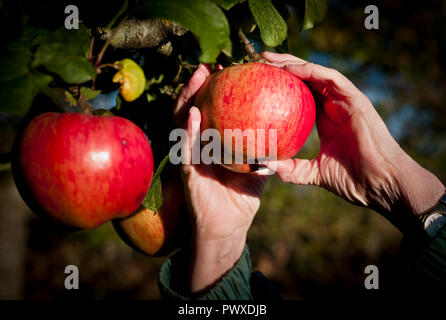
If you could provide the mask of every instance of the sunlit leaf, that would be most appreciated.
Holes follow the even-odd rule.
[[[273,47],[278,45],[286,39],[287,35],[287,24],[281,16],[270,0],[249,0],[248,3],[253,16],[260,30],[261,37],[264,43],[269,46]]]
[[[156,94],[154,94],[146,93],[147,102],[149,103],[154,101],[158,98]]]
[[[120,110],[122,104],[122,100],[118,94],[116,97],[116,109],[119,110]]]
[[[169,155],[167,155],[161,162],[156,171],[152,179],[151,185],[142,204],[147,208],[155,212],[160,208],[163,202],[162,191],[161,178],[161,174],[165,166],[169,160]]]
[[[324,19],[326,14],[328,10],[328,0],[305,0],[305,11],[303,23],[302,30],[310,29],[313,28],[316,23],[320,22]]]
[[[90,88],[86,87],[82,87],[80,90],[80,93],[85,97],[87,101],[92,99],[99,95],[101,92],[101,90],[94,90]]]

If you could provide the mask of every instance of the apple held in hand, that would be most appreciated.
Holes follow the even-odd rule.
[[[76,113],[57,113],[51,112],[40,115],[32,120],[23,133],[19,144],[18,165],[19,177],[16,173],[16,183],[25,199],[36,213],[43,211],[44,216],[70,227],[83,228],[93,228],[114,218],[127,216],[136,210],[142,202],[150,185],[154,169],[153,157],[150,144],[144,133],[132,121],[116,116],[98,116]]]
[[[201,131],[211,128],[218,130],[222,140],[223,152],[231,154],[233,158],[239,157],[243,159],[242,164],[233,163],[224,165],[235,171],[246,172],[251,171],[251,166],[245,163],[249,159],[253,160],[276,156],[279,160],[293,157],[301,148],[310,134],[315,121],[315,104],[314,99],[308,87],[296,76],[281,68],[263,63],[247,63],[242,65],[232,66],[215,72],[208,77],[196,96],[195,105],[200,109],[202,114]],[[237,148],[235,137],[228,139],[226,129],[234,130],[239,129],[244,135],[242,148]]]
[[[184,193],[183,185],[180,174],[179,167],[173,167],[169,163],[161,174],[163,203],[159,210],[155,212],[142,206],[132,215],[126,218],[113,220],[113,224],[117,232],[124,241],[132,247],[150,256],[163,256],[171,253],[183,244],[189,229],[186,203]]]

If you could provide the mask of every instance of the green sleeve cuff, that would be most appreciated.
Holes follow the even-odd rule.
[[[182,252],[180,251],[166,261],[162,266],[158,276],[158,284],[161,295],[163,299],[172,300],[252,300],[250,281],[251,275],[251,264],[249,250],[246,245],[240,258],[233,268],[224,275],[222,279],[218,282],[209,290],[199,295],[191,295],[187,293],[184,287],[184,277],[184,271],[186,267],[185,262],[187,260],[182,257]]]
[[[408,267],[408,271],[410,274],[412,279],[416,278],[417,284],[423,287],[438,289],[446,288],[446,224],[440,230],[433,238],[419,236],[417,237],[406,236],[403,240],[401,246],[401,251]]]

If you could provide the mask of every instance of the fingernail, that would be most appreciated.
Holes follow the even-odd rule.
[[[266,167],[260,166],[260,169],[256,171],[255,170],[255,174],[262,176],[273,175],[276,173],[272,170]]]

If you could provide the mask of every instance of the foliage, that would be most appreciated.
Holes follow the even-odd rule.
[[[287,35],[287,27],[286,23],[279,13],[270,1],[256,0],[249,0],[249,6],[257,24],[258,24],[260,31],[261,37],[265,44],[272,47],[276,46],[280,44],[286,39]]]
[[[380,14],[380,30],[372,31],[363,28],[364,5],[356,3],[332,1],[328,10],[328,0],[270,1],[241,0],[123,1],[115,6],[103,1],[91,2],[81,10],[82,27],[78,30],[65,30],[61,26],[63,7],[50,5],[43,1],[25,1],[23,12],[15,10],[14,1],[0,1],[0,23],[3,30],[11,30],[5,35],[0,56],[0,110],[3,128],[17,126],[28,117],[47,110],[79,111],[78,102],[82,96],[94,106],[93,99],[107,98],[112,113],[132,119],[149,135],[159,167],[143,204],[155,210],[162,202],[157,175],[162,169],[163,158],[169,151],[168,134],[174,125],[171,114],[175,96],[200,62],[219,63],[225,66],[249,59],[236,33],[240,27],[258,51],[266,49],[290,53],[311,61],[338,69],[349,77],[372,101],[403,148],[423,165],[446,180],[446,162],[441,160],[446,156],[444,98],[446,84],[444,55],[446,34],[443,25],[444,4],[435,1],[409,4],[401,0],[379,3],[380,13],[399,11],[397,15]],[[276,282],[288,297],[305,297],[321,293],[305,291],[306,283],[332,285],[337,289],[343,280],[349,285],[362,286],[364,265],[377,264],[389,253],[395,251],[399,240],[399,233],[382,218],[367,210],[351,206],[322,190],[286,185],[273,178],[267,186],[260,211],[254,222],[248,238],[254,265]],[[117,28],[125,18],[130,22],[136,17],[140,19],[160,18],[163,33],[176,22],[189,30],[183,34],[170,33],[156,46],[130,50],[108,46],[97,28]],[[124,59],[131,59],[141,67],[147,80],[142,96],[130,103],[116,95],[119,85],[111,82],[117,71],[111,64]],[[314,131],[298,157],[311,158],[317,155],[319,142]],[[92,241],[106,253],[108,236],[98,233],[104,240],[78,240],[90,249]],[[60,249],[61,254],[69,251],[70,243],[65,243]],[[2,163],[10,150],[2,146]],[[140,270],[144,270],[149,261],[139,261]],[[29,261],[36,269],[40,263]]]
[[[227,44],[229,40],[229,26],[224,14],[214,3],[208,0],[183,0],[163,1],[154,0],[150,1],[146,1],[136,8],[137,17],[146,18],[162,18],[174,21],[189,29],[196,36],[201,48],[202,52],[200,56],[200,60],[206,63],[215,62],[216,57]]]
[[[167,155],[160,164],[153,176],[150,188],[143,202],[143,204],[146,208],[151,210],[155,212],[160,208],[163,202],[162,193],[161,186],[162,188],[161,181],[161,173],[163,170],[169,159],[169,155]]]
[[[225,64],[240,60],[236,56],[232,59],[232,48],[241,44],[229,36],[231,32],[236,35],[239,28],[251,14],[259,30],[251,29],[254,39],[258,34],[267,47],[280,46],[287,36],[287,23],[270,0],[263,1],[249,0],[248,5],[242,1],[176,0],[165,1],[153,0],[130,2],[125,0],[105,28],[117,27],[130,15],[132,19],[163,19],[159,26],[167,30],[174,23],[180,24],[193,34],[199,45],[175,52],[178,57],[176,62],[178,71],[173,81],[174,86],[164,83],[164,87],[152,88],[151,84],[161,84],[164,74],[159,75],[159,81],[152,81],[147,84],[144,72],[132,58],[131,52],[124,53],[124,59],[114,62],[114,66],[101,60],[109,44],[107,40],[98,53],[94,51],[94,36],[100,25],[82,26],[77,30],[70,30],[60,27],[53,31],[25,23],[22,34],[10,44],[0,58],[0,111],[22,116],[26,114],[39,91],[64,110],[71,111],[76,105],[81,106],[81,99],[92,100],[90,110],[97,109],[96,105],[101,105],[100,109],[112,109],[97,101],[107,96],[102,90],[109,88],[111,84],[106,84],[102,89],[97,87],[96,78],[104,73],[105,68],[113,67],[118,69],[111,80],[121,85],[121,95],[126,102],[136,101],[145,90],[148,103],[156,101],[160,93],[173,95],[177,94],[181,85],[178,80],[183,70],[192,71],[189,62],[181,59],[186,56],[189,61],[197,61],[214,64],[220,56],[226,57]],[[305,19],[307,26],[311,23],[321,21],[322,13],[327,6],[327,1],[318,0],[305,3]],[[161,195],[154,196],[152,190],[144,202],[146,206],[157,209]],[[159,48],[159,53],[171,55],[168,44],[170,39],[165,39]],[[111,106],[117,106],[116,110],[120,109],[122,102],[118,96]],[[289,12],[284,3],[279,3],[283,12]],[[160,194],[160,181],[156,181],[157,190]],[[149,204],[149,199],[153,199],[156,204]],[[147,70],[152,71],[149,64]]]

